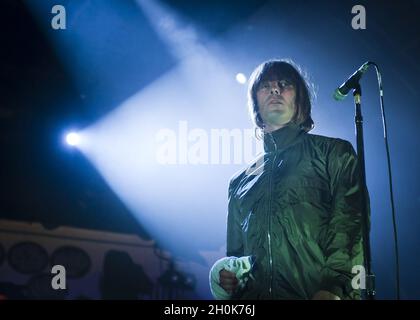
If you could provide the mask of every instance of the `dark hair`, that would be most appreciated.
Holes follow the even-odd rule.
[[[248,90],[248,105],[250,114],[257,129],[264,130],[264,124],[259,112],[259,108],[257,102],[257,91],[261,82],[272,79],[284,79],[289,81],[296,87],[296,111],[291,121],[300,126],[304,131],[308,132],[314,128],[314,123],[311,117],[311,102],[314,92],[312,87],[305,74],[293,61],[283,59],[281,60],[269,60],[264,62],[257,67],[250,76]]]

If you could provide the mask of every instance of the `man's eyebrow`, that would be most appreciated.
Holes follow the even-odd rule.
[[[260,81],[259,85],[271,82],[275,82],[274,81],[276,82],[285,81],[289,83],[290,83],[292,82],[288,79],[286,78],[283,78],[279,79],[267,79]]]

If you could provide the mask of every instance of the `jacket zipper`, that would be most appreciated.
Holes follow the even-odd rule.
[[[269,134],[274,145],[275,149],[273,160],[271,167],[269,187],[270,199],[269,203],[268,218],[268,232],[267,236],[268,240],[269,262],[270,277],[269,288],[269,293],[271,297],[272,298],[273,298],[272,294],[273,272],[273,261],[272,257],[271,238],[271,218],[272,200],[272,196],[273,192],[272,187],[272,179],[273,173],[276,157],[277,146],[273,137],[271,133],[269,133]]]

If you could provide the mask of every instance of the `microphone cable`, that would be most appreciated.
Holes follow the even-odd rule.
[[[396,273],[395,271],[396,283],[396,292],[397,300],[400,300],[400,269],[399,256],[398,241],[396,220],[394,200],[392,179],[392,175],[390,155],[388,139],[387,127],[383,95],[382,77],[377,64],[373,62],[369,62],[370,65],[374,66],[376,72],[379,90],[380,96],[380,103],[384,137],[386,150],[387,164],[389,183],[390,196],[392,215],[392,219],[394,238],[395,261]]]

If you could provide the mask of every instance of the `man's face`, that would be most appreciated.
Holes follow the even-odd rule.
[[[294,86],[287,80],[279,80],[274,79],[270,80],[262,81],[257,89],[257,101],[260,115],[266,127],[266,131],[270,132],[280,128],[290,122],[294,115],[296,110],[295,100],[296,96],[296,91]]]

